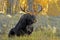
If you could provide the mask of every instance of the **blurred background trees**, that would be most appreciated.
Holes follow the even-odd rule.
[[[60,5],[59,5],[60,3],[59,3],[60,1],[59,0],[56,0],[54,1],[54,0],[0,0],[0,13],[3,13],[3,14],[11,14],[12,15],[12,14],[19,13],[21,10],[20,7],[26,11],[28,12],[31,12],[36,14],[38,14],[38,13],[40,9],[39,8],[38,5],[42,6],[42,13],[41,13],[42,15],[53,15],[53,16],[59,15],[60,14],[59,12],[60,12]],[[56,8],[54,9],[54,8]],[[56,10],[55,10],[56,9]]]
[[[36,11],[37,13],[39,10],[38,9],[38,5],[42,6],[43,8],[48,4],[48,0],[43,1],[45,0],[0,0],[0,12],[4,14],[12,14],[20,12],[20,7],[22,7],[24,9],[30,11],[28,12],[33,12],[33,10],[35,10],[34,13]],[[35,5],[35,6],[34,7],[34,5]],[[38,10],[38,11],[37,11],[37,10]]]

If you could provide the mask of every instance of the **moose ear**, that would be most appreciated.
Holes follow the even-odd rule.
[[[38,6],[37,11],[38,13],[42,11],[42,6],[39,4],[36,5]]]

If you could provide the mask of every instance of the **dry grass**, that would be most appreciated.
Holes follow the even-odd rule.
[[[0,36],[0,40],[60,40],[60,37],[58,35],[57,37],[55,33],[54,35],[51,31],[47,30],[49,31],[35,31],[30,35],[28,37],[28,35],[17,37],[16,36],[14,37],[8,38],[7,34],[4,34]]]
[[[18,21],[20,17],[19,18],[20,15],[19,14],[17,15],[12,16],[12,18],[6,17],[8,16],[0,15],[0,20],[1,18],[0,23],[1,24],[0,27],[2,25],[3,30],[2,28],[2,30],[3,34],[0,34],[0,40],[60,40],[60,35],[59,37],[60,33],[56,32],[57,33],[52,33],[52,30],[48,29],[48,28],[40,30],[42,29],[37,30],[39,31],[34,31],[31,35],[27,36],[29,35],[26,35],[22,37],[23,36],[18,37],[14,36],[16,37],[8,38],[8,34],[4,32],[8,32],[10,30],[7,30],[12,28],[10,27],[14,27]],[[36,25],[37,25],[37,24],[36,23]]]

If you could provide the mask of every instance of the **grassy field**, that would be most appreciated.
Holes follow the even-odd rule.
[[[15,26],[18,21],[20,17],[20,14],[16,14],[16,15],[10,17],[7,15],[1,15],[0,13],[0,40],[60,40],[60,32],[59,34],[60,31],[55,31],[57,32],[53,33],[53,29],[51,28],[45,28],[47,27],[40,29],[40,28],[35,31],[32,31],[34,32],[30,35],[29,36],[27,35],[22,36],[18,37],[15,36],[15,37],[8,38],[8,33],[11,28]],[[36,25],[37,25],[37,24],[36,23]]]
[[[54,35],[51,31],[44,30],[46,31],[35,31],[30,35],[28,37],[28,35],[17,37],[16,36],[14,37],[8,38],[7,34],[4,34],[0,36],[0,40],[60,40],[60,37],[58,35],[57,37],[55,33]]]

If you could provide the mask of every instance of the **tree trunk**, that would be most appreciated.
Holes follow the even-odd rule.
[[[28,7],[28,11],[31,12],[33,12],[33,7],[32,9],[33,3],[34,0],[27,0]]]

